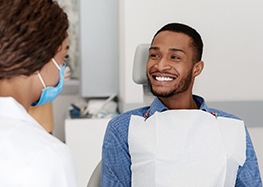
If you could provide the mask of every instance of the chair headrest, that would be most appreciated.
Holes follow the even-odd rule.
[[[150,44],[139,44],[136,49],[134,57],[133,68],[133,72],[132,77],[134,82],[138,84],[147,84],[148,82],[146,74],[146,65],[148,60],[148,56],[149,52]]]

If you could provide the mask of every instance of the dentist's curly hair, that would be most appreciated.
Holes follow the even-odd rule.
[[[8,79],[16,76],[23,75],[28,76],[39,70],[55,56],[67,35],[68,24],[68,18],[66,14],[59,6],[57,2],[50,0],[1,0],[0,3],[0,79]]]

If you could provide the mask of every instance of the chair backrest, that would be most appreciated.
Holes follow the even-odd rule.
[[[100,187],[100,183],[101,169],[101,161],[100,161],[95,168],[89,180],[87,187]]]
[[[136,49],[135,51],[133,64],[133,68],[132,77],[134,82],[138,84],[142,84],[143,88],[143,100],[146,105],[148,105],[153,101],[154,97],[151,92],[150,88],[146,74],[146,67],[148,59],[149,51],[150,44],[139,44]]]
[[[146,65],[147,63],[149,50],[150,44],[139,44],[136,49],[135,52],[133,66],[133,77],[132,77],[134,82],[143,86],[144,98],[145,105],[151,103],[154,97],[151,93],[149,86],[148,81],[146,74]],[[97,165],[92,174],[89,180],[87,187],[98,187],[100,186],[101,166],[101,160]]]
[[[146,65],[147,63],[149,50],[150,44],[139,44],[136,48],[134,56],[133,67],[132,77],[134,82],[138,84],[147,84],[148,82],[146,74]]]

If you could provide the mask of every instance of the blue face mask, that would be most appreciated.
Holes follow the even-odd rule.
[[[55,60],[55,59],[52,58],[52,61],[56,67],[57,67],[60,72],[60,78],[58,84],[54,87],[49,86],[47,87],[42,77],[38,71],[38,76],[40,80],[43,85],[44,89],[43,89],[40,97],[38,101],[33,103],[32,106],[37,106],[53,101],[62,90],[62,89],[64,82],[64,72],[66,65],[60,66],[59,66]]]

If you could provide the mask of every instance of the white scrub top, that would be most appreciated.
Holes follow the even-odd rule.
[[[70,151],[66,145],[51,135],[27,113],[23,106],[19,104],[16,100],[10,97],[0,97],[0,186],[7,187],[77,187],[74,168]]]

